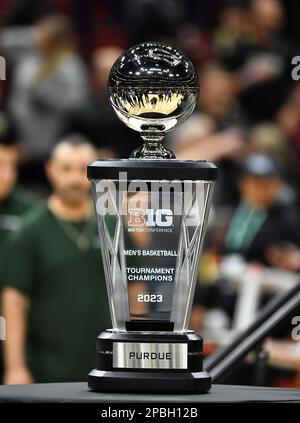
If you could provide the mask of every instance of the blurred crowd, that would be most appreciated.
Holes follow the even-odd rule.
[[[20,383],[82,380],[94,364],[94,340],[100,330],[110,326],[105,284],[99,285],[99,247],[86,172],[86,164],[97,157],[126,158],[139,144],[139,135],[119,122],[108,102],[106,84],[112,64],[126,48],[143,41],[160,41],[176,46],[190,57],[199,75],[200,87],[196,108],[189,120],[167,136],[166,142],[179,159],[208,160],[217,164],[220,174],[216,187],[208,233],[201,263],[190,327],[210,337],[214,348],[226,342],[216,332],[216,324],[224,334],[236,319],[235,310],[239,290],[228,275],[240,268],[239,287],[250,280],[244,277],[255,266],[261,273],[270,268],[281,275],[281,286],[266,294],[263,290],[248,323],[255,318],[256,311],[276,292],[284,289],[300,270],[300,84],[292,79],[292,58],[300,54],[300,4],[295,0],[118,0],[6,0],[1,2],[0,54],[6,59],[6,78],[0,85],[0,281],[2,287],[2,313],[6,318],[7,341],[3,342],[3,383]],[[279,343],[268,341],[264,346],[276,362],[276,353],[284,365],[292,363],[289,384],[300,385],[300,358],[286,347],[296,344],[287,332]]]

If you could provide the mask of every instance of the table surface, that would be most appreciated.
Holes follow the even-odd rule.
[[[77,403],[81,402],[94,403],[132,402],[136,403],[143,402],[152,402],[156,403],[163,402],[187,403],[191,402],[200,403],[209,403],[220,402],[224,403],[239,402],[300,402],[300,389],[275,388],[265,387],[222,385],[213,385],[211,390],[208,394],[189,395],[185,394],[175,395],[131,394],[101,393],[89,391],[86,383],[57,383],[43,384],[21,385],[0,385],[0,403],[9,402],[58,402]]]

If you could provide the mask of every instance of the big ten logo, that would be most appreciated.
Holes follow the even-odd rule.
[[[168,209],[157,209],[156,211],[153,209],[132,208],[128,210],[129,216],[128,226],[141,227],[145,226],[150,227],[170,227],[173,223],[173,214],[172,210]]]
[[[292,330],[291,336],[294,341],[300,341],[300,316],[294,316],[292,319],[291,323],[295,326]]]
[[[6,339],[6,325],[5,318],[2,316],[0,316],[0,340],[3,341]]]

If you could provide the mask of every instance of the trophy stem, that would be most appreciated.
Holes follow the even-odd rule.
[[[143,145],[138,148],[139,149],[134,150],[130,156],[130,158],[159,159],[174,159],[176,158],[174,153],[163,145],[162,142],[164,135],[160,133],[147,131],[148,132],[141,132],[141,136],[143,140]]]

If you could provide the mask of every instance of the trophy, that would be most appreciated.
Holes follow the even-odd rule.
[[[104,392],[173,393],[205,393],[211,388],[211,377],[203,369],[202,338],[189,328],[189,324],[197,278],[201,248],[204,239],[217,169],[215,165],[205,161],[177,160],[173,152],[162,145],[165,134],[186,120],[194,109],[199,88],[197,77],[191,62],[183,53],[170,46],[149,42],[132,47],[120,56],[112,67],[108,81],[109,100],[119,119],[129,127],[140,132],[143,143],[131,155],[129,159],[109,159],[93,161],[88,167],[88,177],[91,181],[101,248],[112,326],[99,335],[96,342],[96,368],[88,374],[88,385],[91,390]]]

